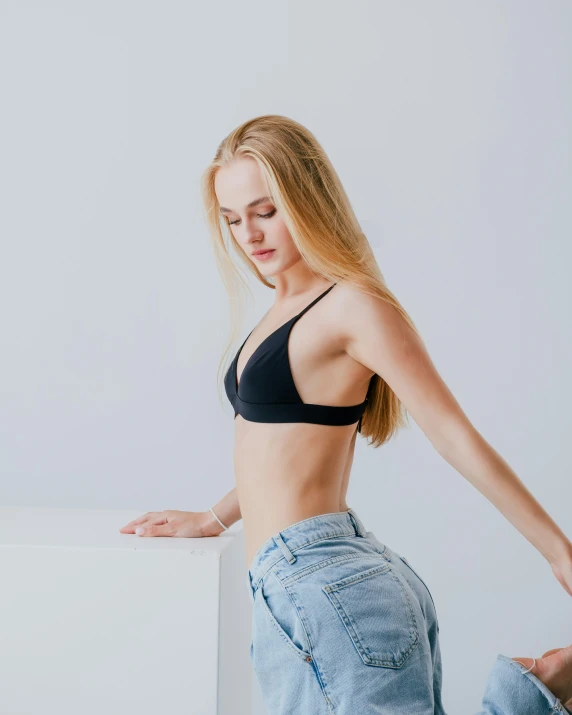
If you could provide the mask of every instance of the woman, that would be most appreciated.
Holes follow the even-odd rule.
[[[246,122],[224,139],[203,178],[203,195],[219,269],[233,301],[242,282],[230,256],[230,246],[261,283],[276,291],[275,303],[245,340],[224,375],[225,392],[235,411],[235,488],[207,513],[171,511],[143,515],[120,530],[150,536],[213,536],[242,517],[249,567],[247,584],[253,603],[252,661],[270,714],[444,713],[441,697],[441,662],[436,611],[428,588],[405,559],[366,530],[355,511],[345,504],[357,432],[378,448],[403,426],[407,409],[441,455],[482,492],[547,559],[560,583],[572,596],[572,544],[535,500],[504,461],[473,427],[434,367],[411,319],[388,289],[335,170],[314,136],[296,121],[270,114]],[[572,707],[572,647],[550,651],[540,660],[499,656],[490,675],[483,704],[486,713],[566,713],[560,700]]]

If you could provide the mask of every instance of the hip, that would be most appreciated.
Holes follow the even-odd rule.
[[[436,609],[432,595],[426,583],[406,558],[367,530],[354,510],[350,508],[344,511],[324,513],[298,521],[275,533],[260,546],[250,563],[246,576],[247,591],[253,604],[259,591],[263,601],[269,603],[264,597],[277,583],[293,605],[297,602],[308,604],[316,599],[319,608],[325,604],[324,596],[340,612],[343,599],[366,598],[372,611],[387,609],[390,598],[384,583],[398,588],[401,604],[414,599],[420,602],[423,618],[427,611],[433,611],[437,628]],[[417,631],[416,624],[409,623],[412,629]],[[394,587],[391,594],[396,594]]]
[[[267,540],[257,551],[247,572],[247,586],[253,606],[250,656],[261,684],[267,684],[268,697],[286,698],[295,696],[290,683],[307,683],[312,693],[317,683],[324,696],[333,701],[348,697],[374,699],[386,688],[402,688],[412,677],[426,689],[429,698],[435,683],[422,674],[430,672],[425,663],[438,660],[438,625],[434,603],[428,588],[407,560],[367,530],[353,509],[321,514],[290,525]],[[278,685],[276,675],[279,671],[282,685]],[[378,676],[372,681],[368,674]]]

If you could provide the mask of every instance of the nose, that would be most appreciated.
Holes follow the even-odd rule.
[[[250,246],[250,245],[259,241],[264,235],[262,231],[251,223],[245,222],[243,228],[242,241],[246,246]]]

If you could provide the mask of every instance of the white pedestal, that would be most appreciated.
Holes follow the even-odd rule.
[[[143,513],[131,511],[0,507],[0,714],[10,715],[251,715],[251,666],[249,657],[251,606],[247,593],[243,530],[238,524],[218,537],[202,538],[141,537],[119,533],[119,528]]]

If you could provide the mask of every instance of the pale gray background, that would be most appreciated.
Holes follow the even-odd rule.
[[[477,428],[505,458],[556,521],[570,534],[571,475],[570,422],[572,345],[570,268],[571,248],[572,5],[567,1],[407,2],[127,2],[1,2],[0,7],[1,152],[0,371],[0,504],[11,505],[137,509],[206,509],[232,487],[233,411],[216,399],[215,372],[228,329],[228,306],[201,214],[198,177],[222,138],[238,124],[259,114],[278,113],[295,118],[315,132],[337,168],[389,284],[418,325],[438,369]],[[409,558],[431,588],[440,618],[445,704],[453,715],[471,715],[478,709],[486,678],[497,654],[534,656],[572,641],[571,600],[538,552],[478,492],[438,455],[413,421],[411,427],[379,451],[359,440],[348,501],[378,538]],[[271,303],[272,293],[252,282],[255,299],[242,326],[243,337]]]

